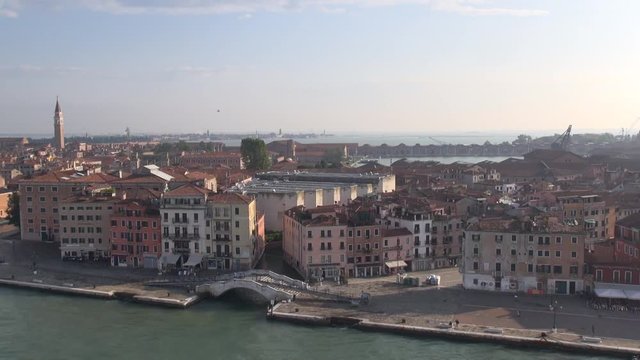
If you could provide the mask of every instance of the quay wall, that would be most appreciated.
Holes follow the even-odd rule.
[[[433,328],[407,325],[403,324],[394,324],[375,322],[363,318],[328,317],[295,313],[277,312],[277,305],[266,313],[268,319],[306,325],[325,326],[346,326],[363,331],[391,333],[422,338],[426,337],[439,338],[455,341],[478,342],[486,342],[522,348],[541,349],[575,353],[586,355],[598,355],[628,358],[640,355],[640,349],[610,346],[601,344],[571,342],[559,340],[505,335],[500,330],[498,333],[461,331],[448,327],[444,328]]]

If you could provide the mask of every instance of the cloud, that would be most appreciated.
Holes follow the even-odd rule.
[[[39,0],[0,0],[0,16],[16,17],[20,9],[28,7],[53,7],[57,8],[72,7],[78,7],[100,12],[115,14],[146,14],[191,15],[239,14],[241,19],[246,19],[259,12],[276,12],[309,10],[327,13],[342,13],[354,8],[381,7],[389,7],[403,5],[418,5],[437,11],[447,12],[473,16],[516,16],[521,17],[546,15],[549,11],[536,9],[514,8],[507,6],[496,6],[495,3],[502,3],[506,1],[478,0],[194,0],[186,1],[164,0],[59,0],[50,3]]]
[[[0,17],[16,18],[21,7],[22,0],[0,0]]]

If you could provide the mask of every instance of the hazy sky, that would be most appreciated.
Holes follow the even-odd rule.
[[[367,131],[384,132],[517,131],[548,129],[560,133],[571,123],[576,131],[629,127],[640,114],[640,1],[377,0],[55,0],[0,0],[0,133],[52,133],[52,118],[56,95],[60,95],[67,133],[122,133],[128,125],[133,132],[276,131]]]

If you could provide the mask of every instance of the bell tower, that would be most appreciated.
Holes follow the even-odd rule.
[[[55,146],[60,150],[64,150],[65,143],[64,142],[64,126],[63,113],[59,104],[58,96],[56,99],[56,104],[54,114],[54,122]]]

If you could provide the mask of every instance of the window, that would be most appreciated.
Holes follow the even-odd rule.
[[[596,272],[596,281],[602,281],[603,279],[603,271],[601,269],[597,269]]]
[[[325,230],[321,230],[320,233],[320,237],[323,238],[325,237]]]
[[[625,271],[625,283],[627,284],[631,284],[632,282],[632,272],[630,271]]]
[[[479,254],[479,250],[478,247],[474,247],[473,249],[473,253],[474,255],[478,255]]]
[[[473,265],[473,270],[478,270],[479,268],[479,264],[478,262],[474,262]]]
[[[543,251],[542,250],[538,250],[537,255],[538,256],[540,257],[543,256]]]
[[[533,236],[529,236],[528,240],[529,242],[533,242],[534,241],[534,237]]]
[[[496,255],[499,256],[501,255],[501,250],[502,249],[498,248],[496,250]]]
[[[558,265],[554,265],[553,268],[553,273],[556,274],[562,274],[562,266]]]
[[[240,241],[240,235],[235,235],[235,237],[236,241]]]
[[[555,250],[555,257],[561,257],[561,251],[557,250],[556,252]]]
[[[619,283],[620,281],[620,271],[618,270],[614,270],[613,273],[613,282],[615,283]]]
[[[510,266],[512,272],[515,272],[516,270],[516,264],[512,263]]]
[[[511,238],[512,242],[516,242],[516,235],[512,235],[512,240]]]
[[[495,266],[495,270],[496,272],[500,272],[501,270],[501,263],[496,263]]]
[[[308,251],[312,251],[313,250],[312,243],[308,243],[307,249]]]
[[[516,253],[516,249],[511,249],[511,255],[514,255],[515,257]]]
[[[573,258],[576,258],[577,256],[577,252],[573,251],[571,254],[572,259]]]
[[[332,237],[332,231],[331,230],[327,230],[327,237]]]
[[[169,244],[170,243],[166,242],[164,244],[164,250],[167,251],[169,250]]]
[[[236,255],[240,255],[240,248],[238,247],[236,247],[235,250]]]
[[[345,234],[343,229],[341,229],[340,232],[340,237],[344,237],[344,233]]]
[[[239,210],[240,210],[237,206],[235,209],[235,215],[239,215]]]
[[[533,273],[533,264],[528,264],[527,266],[527,270],[529,273]]]
[[[312,231],[307,231],[307,236],[308,238],[312,238]]]
[[[562,238],[560,237],[556,237],[555,241],[557,245],[558,244],[561,244],[562,242]]]
[[[577,244],[577,237],[572,237],[571,242],[572,240],[572,244]]]

